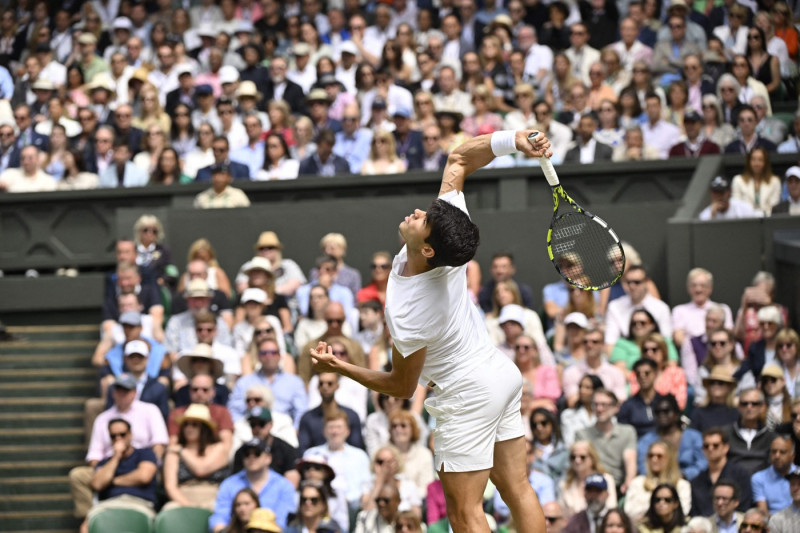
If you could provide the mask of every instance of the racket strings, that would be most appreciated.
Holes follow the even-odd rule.
[[[607,229],[593,218],[577,212],[572,212],[558,217],[553,223],[550,243],[554,262],[560,273],[572,283],[583,288],[604,288],[610,286],[619,278],[624,262],[624,254],[618,241]]]

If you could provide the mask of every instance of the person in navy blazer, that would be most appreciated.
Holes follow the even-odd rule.
[[[200,169],[197,174],[195,182],[210,182],[212,173],[211,170],[214,165],[224,164],[229,166],[232,178],[235,180],[250,180],[251,178],[248,166],[237,162],[231,161],[229,157],[230,152],[228,139],[224,136],[220,135],[215,138],[212,144],[213,153],[215,158],[215,164]]]
[[[422,164],[424,151],[423,144],[423,136],[421,131],[411,129],[411,110],[404,107],[398,107],[393,114],[393,120],[395,124],[395,130],[393,134],[395,138],[396,148],[398,156],[407,161],[407,168],[421,168]]]
[[[334,154],[333,149],[335,142],[335,134],[329,130],[322,130],[319,134],[316,141],[317,145],[317,152],[301,161],[299,168],[299,176],[320,176],[331,177],[342,174],[350,174],[350,167],[347,161],[343,158]]]
[[[775,338],[781,327],[783,321],[780,309],[774,305],[760,308],[757,314],[757,318],[762,330],[764,337],[760,340],[751,342],[748,349],[747,359],[742,363],[740,367],[734,374],[734,379],[740,380],[749,370],[758,382],[760,379],[761,373],[766,363],[767,342],[773,345],[773,349],[776,349],[775,345]]]
[[[127,372],[117,376],[114,382],[116,386],[123,386],[128,389],[137,388],[137,400],[156,405],[161,412],[166,423],[169,415],[168,399],[169,395],[167,388],[155,378],[146,373],[150,348],[148,343],[141,339],[134,339],[124,344],[124,366]],[[106,409],[111,408],[113,401],[113,394],[107,394]],[[143,386],[139,386],[143,381]]]

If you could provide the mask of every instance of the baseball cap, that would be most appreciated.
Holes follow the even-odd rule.
[[[262,421],[268,423],[272,421],[271,411],[269,409],[258,406],[254,407],[248,412],[247,417],[249,419],[257,419]]]
[[[352,41],[349,40],[342,42],[339,49],[341,54],[347,53],[353,55],[358,55],[358,50],[355,44]]]
[[[266,292],[261,289],[252,287],[244,290],[240,300],[242,304],[249,302],[254,302],[262,304],[266,302],[267,298]]]
[[[685,112],[684,117],[684,122],[688,121],[695,122],[702,122],[703,118],[701,116],[696,110],[690,108]]]
[[[113,387],[120,387],[128,390],[132,390],[136,388],[137,382],[135,378],[129,374],[123,373],[116,377],[113,383]]]
[[[221,84],[234,83],[240,79],[240,75],[238,70],[234,67],[230,65],[226,65],[221,67],[219,71],[219,78]]]
[[[137,311],[126,311],[120,315],[118,322],[122,325],[140,326],[142,322],[141,319],[141,313]]]
[[[407,119],[411,117],[412,115],[411,110],[406,107],[402,106],[398,106],[394,111],[392,115],[394,117],[398,117]]]
[[[567,315],[564,320],[565,326],[571,324],[576,325],[583,329],[588,328],[589,324],[587,317],[583,313],[577,312],[572,312]]]
[[[213,88],[208,84],[199,84],[195,89],[195,93],[199,96],[208,95],[212,95],[213,93]]]
[[[244,449],[255,449],[259,450],[263,452],[270,453],[271,450],[269,445],[264,441],[258,438],[253,438],[243,444],[241,448]]]
[[[786,172],[785,175],[786,179],[793,178],[800,179],[800,166],[795,166],[790,167]]]
[[[113,30],[122,29],[131,30],[133,27],[131,20],[127,17],[121,16],[114,19],[112,26]]]
[[[525,316],[524,309],[520,306],[516,304],[508,304],[502,308],[499,316],[498,323],[501,325],[507,322],[512,321],[516,322],[521,325],[525,325]]]
[[[135,354],[142,355],[146,357],[149,356],[150,350],[149,346],[144,341],[136,339],[138,340],[133,340],[125,344],[124,356],[129,356]]]
[[[711,182],[709,186],[711,191],[726,191],[730,189],[730,182],[722,176],[716,176]]]
[[[585,488],[591,488],[601,490],[608,490],[608,485],[604,477],[600,474],[595,473],[588,476],[585,481]]]

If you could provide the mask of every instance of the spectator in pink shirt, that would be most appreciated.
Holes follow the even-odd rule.
[[[585,374],[597,375],[602,381],[606,389],[613,391],[617,398],[621,401],[627,398],[627,387],[625,375],[621,370],[608,362],[603,356],[603,335],[601,329],[591,328],[586,331],[583,341],[585,350],[585,360],[569,367],[564,371],[562,384],[568,407],[574,406],[578,399],[578,386],[581,379]]]
[[[729,329],[733,327],[732,313],[728,305],[714,302],[710,299],[713,289],[713,273],[703,268],[694,268],[687,274],[687,288],[691,301],[674,307],[672,311],[673,337],[676,346],[682,346],[686,339],[704,334],[706,327],[705,321],[706,313],[713,305],[720,305],[725,311],[725,318],[724,327]]]

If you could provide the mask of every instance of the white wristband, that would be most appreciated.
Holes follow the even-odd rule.
[[[511,154],[516,152],[515,137],[516,131],[512,130],[503,130],[499,131],[493,132],[491,138],[491,148],[494,155],[498,157]]]

